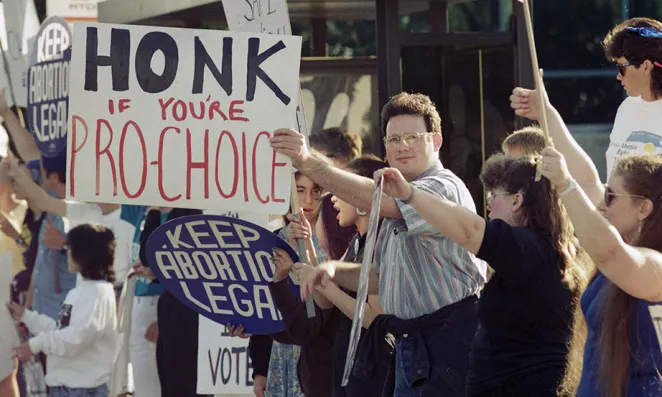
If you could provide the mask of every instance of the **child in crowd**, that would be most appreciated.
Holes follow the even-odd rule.
[[[23,322],[35,336],[24,344],[14,349],[15,357],[22,361],[26,361],[35,354],[42,352],[48,356],[46,382],[49,387],[49,397],[109,397],[108,384],[117,352],[119,340],[116,330],[116,307],[113,283],[115,276],[112,268],[116,243],[113,232],[103,226],[86,224],[73,228],[68,234],[69,249],[67,253],[70,272],[79,272],[83,278],[82,282],[68,293],[61,307],[57,320],[26,309],[15,303],[10,303],[8,307],[14,319]]]

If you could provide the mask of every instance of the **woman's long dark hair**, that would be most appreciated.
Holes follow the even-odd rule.
[[[523,197],[521,212],[516,220],[520,225],[541,233],[550,243],[560,258],[558,269],[562,276],[564,282],[574,294],[573,306],[574,316],[572,338],[567,359],[566,375],[559,391],[563,395],[573,395],[581,376],[583,356],[583,347],[585,343],[585,325],[578,300],[588,284],[592,263],[574,235],[574,229],[560,198],[548,179],[543,178],[539,181],[535,181],[537,157],[524,157],[520,159],[513,159],[499,153],[489,158],[484,165],[481,174],[481,179],[486,190],[503,189],[508,193],[521,193]]]
[[[603,316],[603,331],[600,337],[600,354],[599,369],[600,383],[604,388],[605,397],[619,397],[626,394],[631,371],[630,364],[635,358],[634,354],[637,346],[632,346],[631,331],[630,327],[635,298],[623,291],[611,282],[599,298],[605,302]],[[628,156],[619,160],[614,173],[623,178],[625,191],[630,194],[646,197],[653,203],[653,212],[642,222],[640,233],[630,245],[652,249],[662,253],[662,158],[658,156]]]

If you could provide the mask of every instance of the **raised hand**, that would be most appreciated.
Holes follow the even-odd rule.
[[[564,156],[552,146],[548,146],[541,152],[542,156],[541,163],[538,168],[541,174],[546,177],[557,191],[562,191],[567,188],[569,183],[572,178],[568,170]]]
[[[274,136],[270,140],[271,146],[277,153],[281,153],[291,158],[293,166],[298,168],[310,155],[303,135],[296,131],[291,129],[279,129],[274,132]]]
[[[405,179],[398,169],[392,168],[385,168],[375,172],[374,179],[376,184],[383,175],[383,193],[395,199],[404,200],[408,199],[412,193],[412,187]]]

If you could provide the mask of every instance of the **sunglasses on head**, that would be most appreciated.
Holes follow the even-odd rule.
[[[626,196],[634,198],[646,199],[647,197],[640,195],[634,195],[627,193],[615,193],[606,183],[604,186],[604,197],[605,207],[609,207],[617,197]]]

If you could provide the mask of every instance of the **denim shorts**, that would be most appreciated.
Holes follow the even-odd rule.
[[[93,388],[71,388],[63,386],[49,387],[49,397],[109,397],[109,391],[108,386],[106,384]]]

